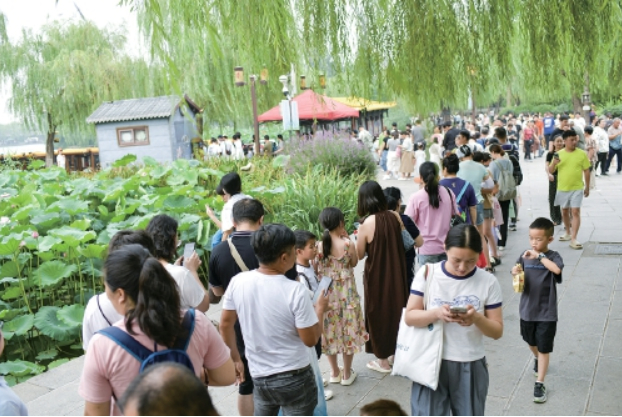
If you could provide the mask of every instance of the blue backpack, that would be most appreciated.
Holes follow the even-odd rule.
[[[175,362],[187,367],[194,373],[194,367],[186,351],[190,340],[194,330],[195,320],[195,314],[194,309],[189,309],[185,314],[182,323],[186,336],[185,338],[178,338],[172,348],[159,351],[157,349],[157,345],[154,341],[154,352],[148,349],[138,342],[126,332],[117,327],[109,327],[97,332],[109,338],[129,353],[141,363],[140,373],[150,366],[158,363],[169,362]]]

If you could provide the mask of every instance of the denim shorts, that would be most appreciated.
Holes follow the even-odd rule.
[[[481,225],[484,221],[484,213],[483,202],[479,202],[476,207],[477,215],[476,221],[475,224],[477,226]]]
[[[486,219],[494,219],[494,216],[493,209],[489,209],[483,208],[483,218]]]
[[[432,264],[447,260],[447,255],[444,253],[440,254],[432,255],[426,255],[420,254],[419,253],[417,258],[420,266],[422,266],[428,264]]]
[[[254,378],[254,412],[256,416],[276,416],[281,408],[284,415],[291,416],[312,416],[318,401],[317,393],[318,389],[316,383],[314,374],[310,365],[299,370],[289,371],[265,377]]]

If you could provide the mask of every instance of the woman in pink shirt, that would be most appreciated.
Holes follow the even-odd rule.
[[[114,324],[148,349],[161,351],[173,346],[178,338],[183,338],[185,332],[181,322],[185,312],[180,309],[180,300],[176,283],[159,261],[151,256],[141,245],[127,245],[109,255],[105,263],[105,290],[116,311],[126,318]],[[139,373],[141,362],[113,340],[101,334],[94,334],[87,351],[79,391],[85,402],[85,415],[121,415],[116,405],[112,408],[113,401],[121,397],[131,382]],[[194,327],[186,350],[197,376],[204,379],[205,374],[211,386],[232,385],[235,381],[235,371],[229,350],[212,324],[202,313],[196,313]]]
[[[425,187],[412,195],[409,199],[405,212],[415,223],[419,229],[424,241],[423,245],[419,248],[418,259],[420,266],[430,263],[436,263],[447,259],[444,249],[444,241],[450,228],[452,214],[457,214],[454,194],[445,187],[439,185],[440,178],[438,165],[431,162],[424,162],[420,168],[420,175]]]

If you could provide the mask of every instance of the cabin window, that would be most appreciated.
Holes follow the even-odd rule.
[[[133,127],[127,127],[117,128],[118,145],[122,147],[125,146],[132,146],[149,145],[149,132],[147,126],[137,126]]]

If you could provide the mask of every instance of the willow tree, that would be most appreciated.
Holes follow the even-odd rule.
[[[161,90],[156,77],[150,77],[150,68],[139,60],[130,59],[122,53],[125,39],[119,31],[100,29],[89,21],[76,23],[54,22],[43,26],[40,32],[25,30],[17,43],[4,42],[0,47],[0,73],[10,84],[13,92],[8,104],[11,112],[30,128],[37,128],[46,132],[46,166],[53,165],[54,139],[59,129],[73,133],[92,133],[93,127],[86,125],[85,119],[102,101],[133,97],[140,90]],[[148,85],[141,84],[136,80],[147,80]]]
[[[169,72],[179,80],[181,88],[192,84],[214,105],[211,114],[220,119],[234,118],[240,113],[248,114],[249,99],[241,101],[240,92],[233,88],[231,71],[234,65],[243,65],[248,71],[257,72],[265,65],[274,76],[288,71],[290,63],[313,80],[321,72],[337,75],[330,81],[340,83],[341,91],[373,97],[381,95],[398,96],[422,110],[436,110],[441,105],[465,105],[470,91],[487,98],[505,95],[508,85],[526,87],[524,94],[553,98],[581,94],[588,73],[591,86],[595,91],[604,92],[611,88],[622,72],[619,56],[620,36],[617,29],[622,22],[619,0],[571,0],[560,2],[545,0],[242,0],[235,1],[222,0],[120,0],[125,4],[132,4],[138,12],[140,26],[151,46],[154,56],[166,61]],[[260,109],[273,104],[279,88],[277,83],[260,103]]]

